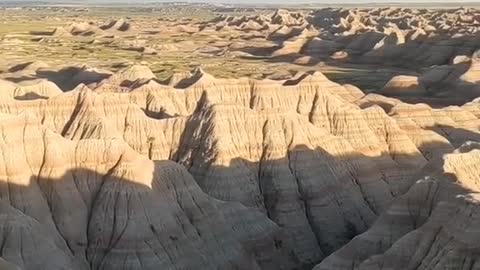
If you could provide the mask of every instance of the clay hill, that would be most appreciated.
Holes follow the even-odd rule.
[[[216,31],[217,33],[240,32],[239,37],[246,40],[262,38],[274,41],[263,48],[258,44],[252,44],[257,50],[252,49],[249,54],[266,57],[288,56],[293,57],[309,57],[313,60],[340,59],[353,63],[391,65],[405,67],[417,66],[417,68],[452,64],[462,57],[462,61],[467,61],[477,49],[480,14],[477,9],[461,8],[448,10],[443,9],[372,8],[326,8],[310,11],[298,11],[278,10],[273,13],[234,16],[222,14],[213,20],[183,25],[186,27],[198,27],[200,32]],[[230,50],[246,51],[231,45]]]
[[[221,15],[209,21],[186,23],[168,27],[165,33],[174,34],[186,32],[195,37],[214,35],[219,39],[198,49],[201,54],[248,59],[267,59],[273,62],[285,62],[303,66],[314,66],[325,62],[334,66],[348,65],[387,68],[397,67],[405,70],[398,76],[392,76],[384,80],[382,87],[374,87],[375,92],[407,101],[411,100],[424,101],[429,104],[450,104],[461,105],[479,96],[477,87],[478,51],[478,29],[480,14],[477,9],[462,8],[446,10],[440,9],[379,8],[361,9],[325,8],[311,11],[298,11],[278,10],[272,13],[265,13],[233,16],[229,15]],[[221,36],[230,36],[230,40],[224,40]]]
[[[477,48],[478,26],[480,15],[478,9],[460,8],[452,10],[438,9],[379,8],[367,9],[356,8],[350,9],[336,8],[326,8],[307,12],[297,13],[285,11],[277,11],[272,17],[236,18],[226,18],[227,25],[237,22],[256,22],[262,25],[272,26],[277,24],[281,26],[276,31],[282,33],[286,33],[301,25],[308,25],[307,29],[316,30],[317,34],[306,40],[300,51],[291,51],[290,54],[302,54],[317,58],[333,57],[341,53],[351,62],[369,64],[385,64],[403,66],[410,66],[415,65],[423,67],[453,63],[455,58],[459,56],[471,57]]]
[[[410,104],[376,94],[365,94],[354,86],[334,83],[318,72],[301,73],[288,80],[218,79],[198,68],[189,74],[177,74],[165,82],[159,81],[146,66],[135,65],[92,82],[80,83],[73,91],[61,92],[50,82],[37,82],[25,86],[2,81],[4,95],[0,103],[1,154],[0,215],[1,258],[8,269],[244,269],[414,269],[433,267],[459,269],[476,264],[476,245],[480,236],[476,233],[477,185],[480,132],[480,103],[473,101],[461,106],[432,108],[425,104]]]
[[[478,9],[468,8],[443,9],[383,8],[325,8],[321,9],[269,10],[233,10],[229,12],[212,12],[212,17],[202,18],[199,14],[190,18],[150,18],[146,16],[126,16],[110,19],[102,17],[71,18],[60,26],[32,33],[32,44],[22,40],[5,37],[4,42],[12,51],[20,47],[19,54],[35,46],[43,46],[47,43],[66,53],[69,60],[72,56],[72,51],[88,64],[102,62],[97,67],[110,66],[115,70],[143,61],[155,64],[154,71],[168,73],[162,80],[171,75],[171,69],[185,72],[198,62],[200,66],[211,66],[215,74],[224,78],[245,76],[260,79],[291,79],[291,71],[322,70],[345,68],[371,72],[357,83],[363,90],[400,99],[407,102],[423,102],[432,106],[461,105],[480,96],[477,84],[478,62],[480,13]],[[72,90],[79,82],[56,80],[61,89]],[[352,71],[353,75],[343,74],[346,78],[341,82],[354,83],[358,76]],[[118,63],[104,63],[113,58],[124,62]],[[165,64],[158,59],[170,59]]]
[[[211,54],[230,55],[237,57],[251,59],[261,58],[276,62],[287,62],[299,65],[314,66],[325,61],[333,65],[368,65],[374,67],[394,67],[405,68],[413,74],[406,74],[385,80],[384,89],[375,89],[378,93],[394,97],[422,97],[427,103],[434,104],[437,100],[448,99],[459,105],[479,96],[475,76],[478,64],[478,28],[480,14],[477,9],[462,8],[451,10],[437,10],[398,8],[348,9],[336,8],[326,8],[312,11],[293,11],[281,10],[268,14],[233,16],[222,15],[210,21],[199,23],[199,32],[194,34],[207,33],[237,33],[238,39],[214,50],[210,48]]]
[[[116,34],[121,34],[131,32],[135,30],[131,23],[123,19],[113,20],[108,21],[101,25],[97,25],[93,22],[77,22],[71,23],[65,27],[56,27],[52,32],[38,33],[32,33],[35,34],[48,34],[55,37],[83,36],[106,36]]]
[[[361,270],[480,269],[480,47],[477,39],[480,13],[477,9],[337,8],[294,10],[246,10],[217,7],[205,20],[198,19],[206,9],[199,6],[189,18],[162,18],[156,9],[130,7],[124,19],[106,19],[105,10],[82,11],[82,16],[61,17],[53,6],[47,13],[66,20],[47,32],[12,35],[27,46],[9,44],[12,55],[21,52],[13,63],[0,63],[0,257],[0,270],[119,270]],[[32,61],[20,61],[23,56],[44,54],[50,49],[69,54],[68,60],[52,55]],[[387,78],[381,87],[359,88],[359,82]],[[2,42],[13,37],[2,33]],[[253,69],[244,77],[240,70]]]

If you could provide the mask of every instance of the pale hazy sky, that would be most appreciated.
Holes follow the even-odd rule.
[[[480,2],[480,0],[142,0],[148,2],[181,2],[179,1],[188,2],[193,2],[226,3],[242,3],[251,4],[260,3],[283,4],[298,4],[311,3],[328,4],[351,3],[460,3],[476,3]],[[113,0],[90,0],[96,2],[111,1]],[[129,2],[133,2],[136,0],[122,0]]]
[[[133,3],[138,2],[184,2],[203,3],[207,2],[212,3],[247,3],[251,4],[258,3],[286,3],[290,4],[301,3],[318,3],[327,4],[350,3],[413,3],[471,3],[475,2],[476,3],[480,2],[480,0],[292,0],[227,0],[120,0],[123,2],[129,2]],[[97,2],[99,3],[116,1],[114,0],[85,0],[88,2]],[[58,2],[70,2],[73,0],[55,0]],[[8,1],[6,0],[0,0],[0,4],[3,1]]]
[[[452,3],[459,2],[479,2],[477,1],[471,0],[473,1],[465,0],[466,1],[458,0],[397,0],[399,1],[393,0],[344,0],[339,2],[350,2],[354,3],[359,2],[407,2],[423,2],[428,3],[449,2],[454,2]],[[307,0],[303,1],[299,0],[302,2],[317,2],[332,3],[332,1],[330,0],[313,0],[311,1]],[[244,2],[252,2],[250,3],[260,2],[257,0],[244,0]],[[272,0],[268,2],[278,2],[278,0]],[[284,2],[289,2],[291,3],[293,1],[289,0],[289,1],[285,0]],[[214,1],[216,0],[212,0],[210,1]]]
[[[480,0],[51,0],[57,2],[62,2],[66,3],[71,2],[102,3],[118,2],[127,3],[141,3],[164,2],[177,2],[206,3],[204,2],[213,3],[252,4],[313,4],[311,3],[326,4],[359,3],[431,3],[458,3],[460,7],[464,3],[480,3]],[[36,1],[34,0],[15,0],[18,1]],[[13,1],[11,0],[0,0],[0,3],[4,1]]]
[[[382,2],[389,3],[387,2],[402,3],[406,2],[417,3],[419,2],[424,3],[437,3],[442,2],[455,3],[476,2],[480,2],[480,0],[338,0],[334,1],[330,0],[294,0],[296,1],[288,0],[229,0],[171,0],[151,0],[149,1],[164,2],[221,2],[225,3],[232,2],[257,3],[261,2],[278,3],[282,2],[285,3],[293,3],[297,2],[306,3],[326,3],[339,2],[348,3],[363,3],[367,2],[368,3]],[[106,0],[95,0],[100,2]]]

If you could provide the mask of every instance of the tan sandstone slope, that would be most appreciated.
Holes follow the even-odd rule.
[[[1,236],[8,240],[10,229],[22,236],[44,246],[12,241],[1,255],[4,260],[23,269],[190,269],[311,269],[316,263],[319,269],[348,269],[352,265],[368,269],[390,258],[387,250],[405,249],[403,237],[439,220],[445,212],[441,207],[437,216],[419,206],[397,216],[395,208],[405,209],[404,200],[424,201],[429,198],[425,185],[445,186],[445,195],[428,204],[432,207],[444,199],[451,203],[450,210],[464,207],[451,197],[476,191],[475,162],[464,141],[480,141],[480,104],[474,101],[460,107],[432,108],[425,104],[412,105],[376,94],[365,95],[355,86],[335,84],[320,73],[302,73],[289,80],[218,79],[199,69],[190,74],[181,74],[164,83],[158,81],[147,67],[133,65],[89,87],[81,84],[69,92],[23,100],[10,96],[0,101],[2,144],[3,189],[1,193],[6,220],[20,220],[29,226],[18,228],[19,222],[12,222]],[[411,225],[410,211],[417,211],[422,218]],[[28,91],[42,93],[44,85]],[[460,184],[453,183],[451,175],[456,175]],[[366,260],[376,254],[386,257]],[[5,89],[15,89],[11,84],[5,83]],[[462,237],[454,230],[454,237]]]
[[[478,188],[478,162],[480,155],[478,148],[478,143],[467,143],[454,153],[446,155],[443,166],[428,176],[420,180],[403,196],[396,201],[387,211],[382,214],[374,225],[365,233],[356,237],[347,245],[324,260],[315,270],[328,269],[458,269],[476,269],[479,264],[476,254],[478,247],[478,211],[479,207]]]
[[[285,261],[284,268],[289,265],[275,246],[282,242],[278,226],[255,210],[247,209],[237,203],[227,203],[216,200],[203,193],[193,179],[183,167],[168,161],[151,161],[135,152],[123,140],[116,139],[71,141],[63,138],[25,115],[15,116],[1,115],[0,129],[2,133],[1,146],[1,217],[0,235],[2,242],[2,258],[22,269],[160,269],[262,269],[266,268],[277,269],[279,261]]]

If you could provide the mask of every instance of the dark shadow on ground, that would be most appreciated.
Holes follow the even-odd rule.
[[[3,244],[0,248],[0,257],[26,270],[47,269],[58,270],[62,269],[83,270],[124,268],[129,269],[239,269],[292,269],[291,263],[281,247],[282,237],[280,228],[256,210],[246,208],[237,203],[220,202],[203,193],[188,173],[180,166],[168,161],[157,161],[151,175],[143,175],[141,179],[129,179],[126,173],[123,177],[114,176],[132,166],[124,163],[122,168],[112,167],[105,173],[100,173],[90,168],[79,168],[65,171],[59,176],[46,177],[39,175],[23,176],[30,180],[23,185],[16,184],[21,177],[14,180],[7,178],[0,182],[0,218],[5,221],[0,226],[0,238]],[[59,174],[62,169],[53,167],[48,163],[40,170],[40,174]]]

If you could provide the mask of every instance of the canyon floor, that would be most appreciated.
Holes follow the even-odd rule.
[[[0,269],[13,270],[63,269],[84,270],[150,269],[335,270],[480,269],[480,27],[480,10],[473,8],[407,7],[318,8],[311,6],[286,9],[236,7],[201,4],[166,4],[147,6],[0,6]]]

